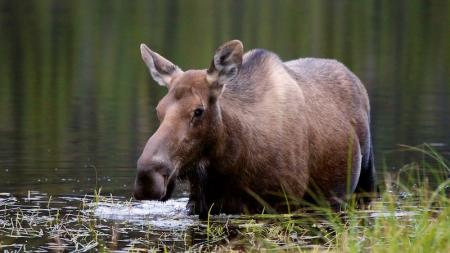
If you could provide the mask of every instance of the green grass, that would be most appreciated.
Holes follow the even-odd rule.
[[[231,239],[223,239],[221,245],[210,245],[209,251],[231,251],[235,250],[256,251],[266,250],[271,251],[316,252],[450,252],[450,204],[449,196],[450,188],[449,169],[448,162],[444,159],[427,144],[420,147],[412,147],[402,146],[406,150],[424,154],[423,161],[406,165],[396,172],[383,171],[384,177],[379,198],[373,201],[370,206],[364,209],[357,208],[356,202],[352,202],[337,213],[328,208],[313,208],[306,213],[299,212],[287,215],[258,215],[227,222],[226,226],[220,223],[211,225],[222,228],[210,229],[210,231],[222,231],[215,236],[219,238],[228,238],[224,231],[234,229],[237,234]]]
[[[423,159],[404,166],[399,170],[390,170],[379,171],[383,175],[380,196],[366,208],[359,208],[354,200],[337,212],[325,207],[312,207],[287,214],[271,214],[228,216],[209,216],[206,221],[193,221],[192,226],[183,230],[162,230],[144,223],[140,225],[126,221],[111,221],[100,218],[93,213],[99,205],[107,203],[113,205],[127,207],[133,205],[131,201],[115,199],[111,196],[101,196],[99,188],[94,195],[66,202],[62,201],[60,197],[42,196],[38,198],[34,193],[29,192],[25,202],[17,203],[13,196],[6,195],[0,202],[0,249],[33,250],[40,249],[48,250],[55,249],[89,251],[95,249],[102,252],[108,252],[117,249],[133,252],[165,252],[180,251],[203,252],[228,252],[239,251],[258,252],[262,251],[275,252],[283,251],[292,252],[450,252],[450,170],[447,162],[429,146],[425,145],[421,147],[402,147],[405,151],[423,153]]]

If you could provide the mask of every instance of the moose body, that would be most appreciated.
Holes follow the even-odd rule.
[[[192,214],[223,213],[257,213],[263,210],[285,212],[305,201],[322,200],[334,206],[343,202],[354,192],[373,193],[375,186],[375,174],[369,120],[370,109],[368,95],[360,80],[342,64],[334,60],[308,58],[282,62],[276,54],[260,49],[252,50],[244,54],[242,43],[235,40],[226,43],[217,49],[209,70],[190,70],[185,72],[144,45],[141,46],[142,56],[155,80],[168,87],[168,94],[158,103],[157,112],[161,125],[147,143],[139,160],[134,194],[135,198],[165,200],[171,196],[177,178],[187,178],[190,185],[190,195],[188,207]]]

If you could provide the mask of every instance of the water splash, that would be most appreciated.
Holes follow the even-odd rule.
[[[188,198],[180,198],[178,199],[172,199],[164,202],[156,201],[126,202],[118,202],[114,203],[106,202],[99,202],[94,210],[95,215],[103,219],[119,221],[125,221],[140,224],[150,225],[155,228],[168,229],[185,229],[189,226],[195,224],[197,220],[196,216],[188,216],[186,209]]]

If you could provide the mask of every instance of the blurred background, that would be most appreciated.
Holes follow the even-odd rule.
[[[0,191],[26,195],[30,189],[51,194],[90,194],[96,186],[102,186],[102,191],[118,195],[130,196],[135,172],[135,163],[145,143],[158,126],[154,108],[166,91],[152,80],[140,56],[139,43],[145,43],[183,69],[208,67],[215,48],[224,42],[235,38],[242,40],[246,49],[265,48],[275,52],[284,60],[302,57],[335,58],[349,67],[362,81],[368,89],[372,107],[372,125],[377,167],[394,171],[413,159],[408,153],[400,152],[398,144],[416,145],[428,142],[445,157],[450,158],[450,2],[445,0],[405,0],[401,1],[381,0],[346,1],[342,0],[280,1],[208,1],[204,0],[186,1],[72,1],[54,0],[24,1],[0,0]]]

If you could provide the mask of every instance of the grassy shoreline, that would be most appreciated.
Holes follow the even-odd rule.
[[[240,236],[220,246],[214,246],[212,251],[265,251],[324,252],[450,252],[450,181],[449,177],[450,173],[448,162],[437,153],[427,144],[420,147],[403,146],[404,150],[422,153],[424,158],[420,163],[414,163],[406,165],[395,173],[383,171],[384,179],[380,185],[381,191],[380,196],[372,202],[368,208],[358,209],[353,201],[339,212],[335,212],[328,208],[314,208],[315,215],[309,215],[296,214],[278,216],[279,220],[267,224],[255,222],[253,226],[247,224],[240,232]],[[227,231],[223,228],[216,228],[220,231]]]
[[[407,147],[410,151],[424,153],[424,159],[418,163],[409,164],[396,171],[382,171],[384,177],[380,186],[382,194],[366,208],[360,209],[353,200],[339,212],[323,207],[313,207],[289,214],[238,215],[233,216],[225,215],[211,216],[204,222],[189,216],[189,226],[178,229],[161,229],[148,222],[153,218],[142,218],[142,223],[129,220],[113,221],[98,216],[95,212],[101,206],[111,206],[127,208],[140,203],[98,194],[81,198],[42,196],[30,193],[19,201],[16,197],[5,194],[0,197],[0,249],[21,251],[34,250],[76,251],[80,252],[96,250],[102,252],[118,251],[139,252],[169,252],[173,251],[208,252],[261,252],[395,252],[450,252],[450,172],[448,162],[427,145],[419,148]],[[168,216],[168,220],[177,218]]]

